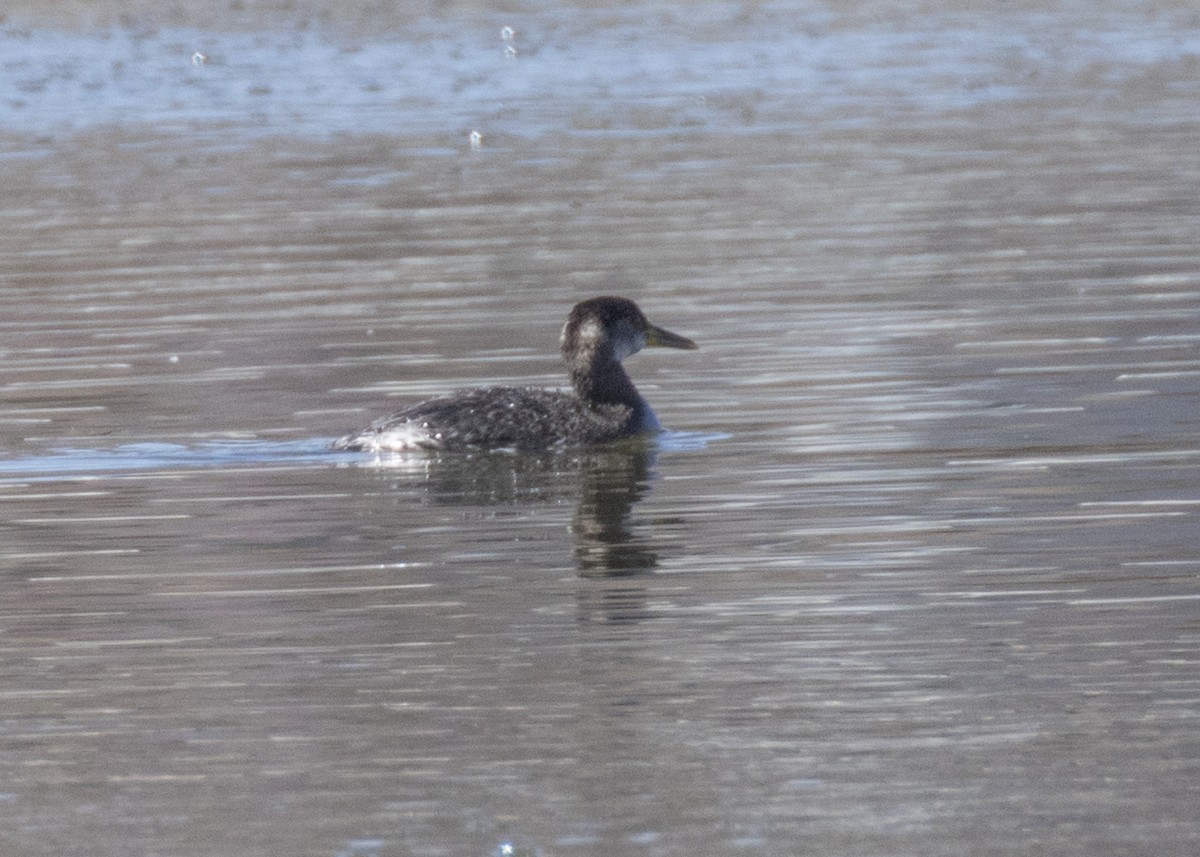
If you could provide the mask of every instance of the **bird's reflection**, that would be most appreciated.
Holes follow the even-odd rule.
[[[653,570],[659,560],[647,537],[636,535],[631,510],[650,490],[657,448],[653,439],[634,438],[596,448],[542,453],[511,453],[489,452],[384,459],[378,464],[419,474],[422,496],[429,502],[457,506],[497,506],[575,502],[571,528],[575,540],[574,554],[579,573],[585,577],[630,577]]]
[[[655,452],[651,444],[640,438],[588,453],[582,460],[579,498],[572,523],[578,571],[585,576],[614,577],[635,575],[651,571],[657,564],[657,554],[646,542],[636,537],[631,521],[633,507],[649,490]]]

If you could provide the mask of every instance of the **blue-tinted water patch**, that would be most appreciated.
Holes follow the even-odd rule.
[[[192,445],[160,442],[141,442],[121,445],[108,450],[66,447],[53,449],[43,454],[11,459],[0,459],[0,479],[49,480],[127,471],[249,466],[269,464],[294,465],[347,464],[404,468],[406,464],[422,468],[439,455],[425,451],[381,456],[372,454],[335,452],[330,450],[331,438],[313,438],[297,441],[222,440],[205,442]],[[725,434],[673,431],[664,431],[651,446],[651,453],[700,451],[710,443],[729,437]]]
[[[725,433],[668,430],[662,432],[657,439],[657,448],[663,452],[676,452],[697,451],[705,449],[711,444],[730,438],[732,435]]]
[[[309,439],[293,442],[257,441],[212,441],[191,445],[172,443],[144,442],[121,445],[109,450],[74,448],[60,448],[29,457],[0,460],[0,479],[49,480],[127,471],[243,466],[269,464],[309,464],[329,461],[331,456],[328,439]]]
[[[766,113],[792,120],[800,114],[860,112],[863,97],[876,101],[877,117],[898,112],[957,109],[1034,94],[1085,75],[1098,75],[1112,87],[1161,67],[1189,61],[1200,53],[1200,29],[1166,18],[1142,20],[1135,38],[1119,21],[1056,31],[1042,15],[1014,13],[982,30],[969,21],[904,21],[858,29],[832,28],[815,12],[805,15],[768,9],[759,14],[714,25],[683,18],[647,34],[640,23],[623,26],[608,12],[581,10],[533,35],[518,31],[510,44],[477,22],[435,20],[369,41],[352,41],[319,30],[218,33],[179,28],[85,32],[9,27],[0,29],[0,72],[10,84],[0,103],[0,127],[41,134],[111,125],[144,124],[201,135],[234,127],[253,135],[295,134],[323,138],[347,132],[437,134],[466,145],[470,130],[482,131],[484,150],[494,144],[490,134],[525,137],[570,125],[575,131],[620,126],[660,135],[664,128],[744,126],[749,110],[761,128]]]

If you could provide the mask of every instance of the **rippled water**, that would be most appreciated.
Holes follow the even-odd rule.
[[[1193,854],[1197,849],[1200,455],[1199,22],[1189,5],[1112,2],[980,8],[711,3],[387,11],[347,4],[344,17],[236,3],[223,15],[163,9],[68,24],[16,10],[0,24],[0,535],[0,851],[16,855],[788,855]],[[657,441],[541,455],[366,457],[326,452],[330,439],[424,396],[479,382],[561,384],[556,333],[574,300],[606,291],[636,298],[653,321],[700,342],[701,351],[639,354],[628,367],[670,431]]]

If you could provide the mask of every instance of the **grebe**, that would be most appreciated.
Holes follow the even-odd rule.
[[[691,340],[651,324],[633,301],[618,297],[598,297],[581,302],[572,309],[559,340],[573,390],[572,394],[535,388],[491,387],[458,391],[426,401],[378,421],[365,430],[338,439],[333,445],[334,450],[381,452],[422,449],[457,450],[484,448],[542,449],[571,444],[594,444],[662,430],[656,415],[626,374],[621,361],[649,345],[692,350],[699,347]]]

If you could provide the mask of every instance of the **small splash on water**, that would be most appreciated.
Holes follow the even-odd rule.
[[[517,50],[514,43],[515,39],[515,32],[512,27],[507,25],[502,27],[500,32],[501,38],[505,45],[504,51],[506,59],[515,60],[517,56]]]
[[[524,453],[510,447],[475,449],[451,452],[418,448],[401,451],[373,452],[352,451],[348,452],[336,451],[332,453],[337,463],[416,472],[428,470],[429,463],[462,460],[498,460],[504,458],[523,458],[531,460],[540,456],[577,455],[582,449],[567,447]],[[692,452],[705,449],[711,443],[732,437],[725,433],[679,431],[667,429],[650,439],[637,438],[632,442],[645,443],[647,451],[653,456],[663,452]],[[610,446],[588,447],[587,451],[598,453],[617,448],[628,441],[618,441]]]

